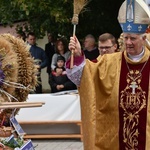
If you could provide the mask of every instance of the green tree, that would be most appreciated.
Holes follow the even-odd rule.
[[[28,23],[24,24],[24,27],[20,26],[18,26],[18,30],[23,30],[24,28],[26,32],[30,31],[34,31],[38,36],[39,38],[44,36],[46,31],[48,31],[52,32],[57,35],[58,33],[67,37],[71,36],[72,34],[72,30],[73,26],[71,25],[71,21],[73,14],[73,0],[18,0],[0,0],[0,20],[1,24],[6,25],[4,26],[8,25],[12,26],[14,22],[19,21],[28,21]],[[79,17],[79,24],[77,25],[77,29],[76,33],[79,38],[83,38],[85,35],[90,33],[97,37],[101,34],[105,32],[109,32],[113,34],[117,37],[120,35],[121,31],[120,27],[117,21],[117,16],[119,8],[123,0],[122,0],[118,2],[118,0],[111,0],[107,1],[101,0],[90,0],[89,4],[86,6],[86,10],[85,12],[80,14]]]
[[[121,29],[117,19],[119,9],[123,1],[124,0],[117,1],[119,0],[110,0],[106,1],[102,0],[92,0],[87,7],[87,12],[86,12],[82,14],[81,15],[79,27],[79,33],[77,34],[83,34],[79,36],[85,35],[90,33],[95,35],[95,37],[97,37],[101,34],[107,32],[111,33],[117,37],[119,37],[121,32]]]

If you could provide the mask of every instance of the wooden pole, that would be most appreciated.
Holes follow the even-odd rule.
[[[8,108],[10,109],[13,108],[11,109],[16,108],[21,108],[36,107],[40,107],[44,104],[46,103],[44,102],[3,102],[1,103],[0,104],[0,109],[8,109]]]
[[[70,65],[70,69],[72,69],[74,64],[74,50],[71,50],[71,58]],[[73,36],[75,36],[76,26],[77,25],[74,25]]]
[[[36,107],[40,107],[43,105],[39,103],[37,104],[27,104],[23,105],[25,104],[22,104],[18,105],[20,104],[14,105],[16,104],[12,105],[0,105],[0,109],[10,109],[19,108],[23,108]]]
[[[44,102],[2,102],[1,101],[0,106],[7,105],[22,105],[35,104],[42,104],[42,105],[46,103]]]

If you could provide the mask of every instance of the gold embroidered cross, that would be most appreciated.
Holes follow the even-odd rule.
[[[130,86],[132,89],[132,94],[135,94],[135,90],[138,86],[136,82],[133,81],[133,83],[132,81]]]

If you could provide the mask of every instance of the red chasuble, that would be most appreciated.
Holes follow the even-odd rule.
[[[143,150],[145,149],[146,141],[146,133],[147,113],[148,97],[149,77],[150,63],[150,59],[148,59],[148,61],[141,64],[133,65],[127,63],[123,55],[120,78],[119,99],[119,120],[120,124],[119,129],[119,149],[122,150]]]

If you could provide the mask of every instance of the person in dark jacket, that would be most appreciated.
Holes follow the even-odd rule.
[[[52,34],[50,33],[47,34],[48,38],[48,42],[49,43],[45,44],[45,52],[48,59],[47,72],[49,75],[51,72],[51,66],[52,58],[55,53],[55,49],[54,38]]]
[[[29,50],[31,54],[31,55],[34,59],[36,65],[38,65],[39,72],[38,76],[38,80],[39,84],[36,88],[35,93],[42,93],[42,89],[41,76],[41,69],[42,69],[47,66],[47,58],[44,50],[36,45],[36,37],[34,33],[33,32],[29,32],[31,33],[28,33],[27,38],[27,43],[29,44],[30,48],[30,50]]]
[[[84,44],[84,51],[83,51],[85,55],[86,58],[94,62],[98,61],[95,59],[100,55],[99,52],[99,51],[96,45],[95,37],[93,35],[89,34],[85,37]]]
[[[73,90],[76,89],[76,85],[69,79],[68,79],[65,69],[64,64],[65,66],[65,58],[62,56],[58,56],[57,59],[57,64],[56,68],[52,71],[50,75],[49,82],[51,88],[51,92],[53,93],[63,91],[69,90]]]

